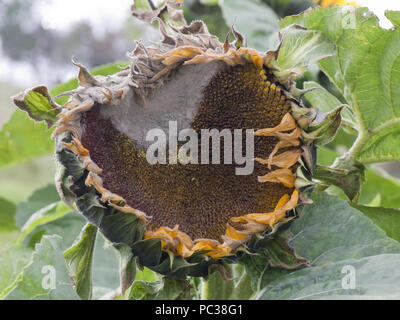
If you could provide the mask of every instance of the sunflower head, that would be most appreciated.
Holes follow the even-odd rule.
[[[79,88],[66,94],[71,98],[62,107],[54,134],[58,167],[57,182],[59,193],[66,202],[72,204],[112,242],[129,244],[140,263],[162,274],[179,277],[206,275],[209,265],[232,260],[247,252],[252,252],[298,215],[300,206],[307,201],[306,193],[312,185],[311,177],[315,160],[315,133],[316,110],[303,107],[293,80],[305,70],[304,66],[278,64],[278,58],[285,40],[284,36],[277,51],[260,52],[243,46],[243,37],[232,27],[235,41],[222,43],[214,36],[210,35],[204,23],[198,20],[187,26],[176,2],[168,1],[164,7],[145,14],[134,11],[135,15],[145,20],[158,19],[163,40],[148,47],[139,41],[130,55],[131,65],[117,74],[108,77],[94,76],[82,65],[75,63],[79,68]],[[182,27],[166,26],[159,17],[167,12],[181,22]],[[15,100],[23,102],[23,96]]]

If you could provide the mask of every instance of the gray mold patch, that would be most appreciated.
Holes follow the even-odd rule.
[[[216,61],[208,64],[197,64],[180,67],[172,79],[165,82],[163,86],[155,92],[153,96],[147,99],[147,107],[139,106],[135,100],[132,89],[119,106],[108,105],[101,106],[101,113],[104,118],[110,119],[115,128],[129,137],[139,146],[146,149],[152,142],[145,141],[147,132],[152,129],[161,129],[168,135],[168,129],[169,121],[177,121],[178,127],[178,132],[183,129],[190,128],[192,120],[197,113],[200,105],[204,88],[208,85],[210,81],[225,65],[223,62]]]

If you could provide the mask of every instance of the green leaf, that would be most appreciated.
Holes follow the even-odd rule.
[[[232,266],[233,270],[234,280],[235,284],[234,289],[231,293],[229,297],[230,300],[248,300],[254,293],[254,292],[251,285],[251,278],[242,264],[237,264]]]
[[[33,213],[48,205],[60,200],[58,193],[54,185],[48,185],[33,192],[26,201],[20,202],[17,207],[17,210],[15,216],[15,221],[16,225],[20,228],[27,222]]]
[[[377,207],[377,206],[373,207],[357,204],[351,203],[351,206],[355,208],[365,214],[369,218],[378,226],[390,237],[400,242],[400,209],[390,208]]]
[[[114,245],[120,253],[120,284],[122,297],[125,297],[125,293],[127,289],[131,286],[134,281],[136,277],[136,273],[137,269],[136,264],[136,258],[133,254],[131,248],[125,244],[120,243]]]
[[[45,234],[49,235],[56,234],[62,236],[63,240],[63,248],[67,249],[72,243],[78,235],[86,222],[83,217],[73,212],[72,209],[59,201],[59,196],[54,185],[49,186],[36,190],[26,201],[19,203],[15,217],[16,225],[23,230],[20,236],[20,241],[26,246],[33,247],[41,238]]]
[[[340,91],[352,109],[357,120],[358,139],[349,153],[362,163],[400,160],[400,92],[398,84],[400,80],[400,29],[383,29],[379,26],[378,19],[366,8],[336,7],[314,9],[297,16],[288,17],[281,21],[281,28],[297,22],[308,29],[321,31],[328,38],[339,48],[337,55],[333,57],[320,62],[319,66]],[[389,16],[397,26],[398,14],[389,11]]]
[[[20,93],[12,98],[15,105],[17,105],[21,110],[26,111],[30,118],[36,121],[42,121],[46,122],[48,128],[52,127],[57,120],[57,116],[60,111],[60,107],[54,103],[46,86],[38,86],[31,89],[26,90]]]
[[[361,186],[365,181],[365,167],[357,162],[353,162],[347,159],[347,157],[341,157],[336,159],[332,167],[327,167],[319,165],[316,166],[313,172],[313,178],[320,180],[321,184],[326,186],[330,186],[332,185],[340,188],[345,193],[349,200],[353,201],[357,201],[360,195],[361,190]]]
[[[230,269],[225,270],[220,267],[211,266],[209,271],[210,273],[206,279],[202,279],[201,288],[201,300],[247,300],[252,296],[253,292],[251,285],[251,279],[242,264],[235,264],[228,267]],[[225,279],[221,272],[233,273],[230,276],[233,280]]]
[[[218,37],[222,43],[225,39],[226,35],[229,33],[231,26],[228,27],[225,23],[221,7],[218,4],[218,0],[215,0],[215,5],[196,2],[188,3],[186,2],[183,7],[185,19],[190,23],[197,20],[202,20],[206,24],[208,29],[211,34]]]
[[[52,155],[46,155],[4,168],[0,168],[0,194],[3,197],[16,204],[27,199],[35,190],[37,190],[54,182],[55,169],[54,164],[54,159]]]
[[[16,110],[11,117],[9,121],[5,123],[0,131],[0,168],[6,166],[42,155],[52,153],[54,149],[54,144],[50,138],[51,132],[47,130],[45,123],[36,123],[31,120],[26,113],[20,110]]]
[[[75,290],[82,299],[86,300],[90,300],[92,296],[92,269],[93,253],[94,251],[97,233],[97,227],[89,223],[87,223],[76,241],[68,250],[64,251],[64,255],[69,273],[74,283]]]
[[[400,181],[390,176],[385,172],[376,168],[373,170],[367,170],[366,175],[366,183],[362,185],[361,194],[359,201],[360,204],[368,205],[379,195],[381,201],[377,205],[388,208],[400,208]]]
[[[312,107],[316,108],[320,110],[325,113],[327,113],[333,110],[338,106],[342,104],[339,100],[328,91],[322,86],[318,83],[313,81],[308,81],[303,83],[303,88],[310,91],[303,96],[311,103]],[[312,91],[311,89],[317,89]]]
[[[200,3],[204,5],[218,5],[219,1],[220,0],[200,0]]]
[[[335,54],[336,48],[334,44],[321,32],[313,30],[308,30],[298,25],[294,24],[286,27],[280,31],[282,38],[282,43],[279,50],[279,55],[276,64],[281,70],[288,70],[305,67],[309,66],[319,61]]]
[[[385,13],[386,17],[391,21],[396,28],[400,27],[400,11],[396,11],[386,10]]]
[[[12,245],[14,246],[5,245],[1,244],[0,263],[0,275],[1,273],[0,282],[0,293],[12,284],[22,270],[29,262],[31,258],[33,250],[28,249],[18,246]]]
[[[140,280],[135,280],[129,290],[127,294],[129,300],[176,300],[182,297],[188,289],[188,284],[186,280],[175,279],[167,277],[163,277],[162,279],[158,281],[148,282]]]
[[[228,26],[235,25],[235,29],[244,35],[247,40],[247,45],[252,48],[262,51],[275,48],[278,43],[278,38],[277,36],[279,28],[278,23],[278,17],[273,10],[264,4],[254,0],[243,0],[239,1],[235,0],[225,0],[220,2],[220,4],[225,21]]]
[[[70,247],[75,240],[78,235],[85,224],[86,220],[81,216],[73,212],[71,212],[58,219],[39,226],[27,236],[23,243],[24,246],[30,247],[34,247],[37,242],[40,242],[42,236],[47,235],[60,235],[63,239],[62,247],[64,251],[65,250]]]
[[[267,4],[281,17],[283,17],[294,14],[297,14],[311,7],[317,6],[316,5],[315,1],[311,0],[263,0],[261,1]]]
[[[144,267],[142,271],[138,270],[137,269],[135,280],[141,280],[149,282],[151,281],[155,281],[156,277],[156,273],[155,273],[151,270],[145,267]]]
[[[379,168],[376,167],[365,170],[366,181],[361,185],[361,192],[358,200],[358,204],[353,203],[356,208],[365,214],[387,233],[388,236],[400,241],[399,235],[394,226],[397,226],[399,217],[397,214],[397,208],[400,208],[400,181],[392,177],[383,170],[379,170]],[[330,165],[338,155],[336,152],[324,147],[318,149],[318,162],[324,165]],[[374,209],[370,207],[376,207],[376,217],[374,217]],[[332,191],[331,187],[326,191]]]
[[[392,177],[385,171],[376,166],[369,168],[365,172],[365,181],[361,187],[361,192],[357,203],[370,206],[379,206],[387,208],[400,208],[400,181],[397,179]],[[338,155],[338,153],[325,147],[322,147],[318,149],[317,159],[319,164],[326,166],[331,165]]]
[[[14,245],[18,235],[18,230],[14,222],[14,215],[17,207],[6,199],[0,198],[0,276],[0,292],[11,284],[22,269],[29,261],[32,251],[21,247],[19,247]]]
[[[0,198],[0,276],[0,292],[10,285],[11,285],[24,266],[28,263],[32,253],[32,251],[15,245],[14,244],[18,236],[18,229],[15,225],[14,218],[16,207],[14,204],[5,199]]]
[[[134,4],[136,8],[137,9],[141,11],[147,11],[151,10],[151,8],[148,1],[146,0],[134,0]]]
[[[14,217],[16,209],[16,206],[11,202],[7,200],[0,197],[0,232],[14,231],[18,228],[15,226]]]
[[[340,105],[335,109],[326,114],[322,120],[318,123],[309,127],[307,131],[302,133],[304,142],[313,142],[317,147],[331,143],[334,139],[342,123],[342,118],[341,113],[345,105]]]
[[[335,151],[339,154],[342,154],[349,150],[354,143],[356,139],[356,135],[352,133],[351,132],[350,134],[346,127],[346,129],[340,128],[336,136],[334,141],[328,145],[326,146],[329,148]]]
[[[338,99],[322,86],[316,82],[312,81],[308,81],[303,84],[304,90],[309,91],[304,96],[310,103],[312,107],[320,110],[325,113],[329,113],[330,112],[342,104],[339,99]],[[341,111],[342,121],[342,126],[349,129],[354,130],[354,117],[349,109],[346,108]]]
[[[74,290],[69,278],[61,248],[62,238],[58,236],[45,236],[39,244],[37,244],[31,261],[19,275],[12,285],[7,288],[0,294],[0,298],[8,300],[43,300],[47,299],[54,300],[77,300],[79,297]]]
[[[221,267],[211,266],[210,268],[208,277],[202,281],[202,291],[201,300],[225,300],[229,298],[234,289],[234,281],[232,280],[229,281],[224,278],[221,273],[222,272]]]
[[[299,267],[304,266],[309,264],[309,261],[306,259],[297,255],[293,248],[288,244],[289,239],[293,236],[289,230],[281,233],[275,237],[273,241],[268,241],[264,248],[266,257],[271,267],[277,267],[290,270],[298,269]]]
[[[93,260],[93,269],[92,273],[93,283],[93,295],[92,299],[98,299],[107,294],[111,292],[116,290],[120,285],[119,268],[119,255],[117,251],[112,244],[105,239],[100,232],[98,234],[95,245]]]
[[[331,165],[338,156],[338,153],[330,149],[325,146],[321,146],[323,147],[318,148],[317,153],[317,163],[320,165],[327,166]]]
[[[21,244],[27,236],[34,230],[38,227],[61,218],[71,211],[71,208],[67,206],[64,202],[59,201],[48,205],[32,214],[28,221],[24,225],[21,230],[21,233],[17,241],[17,244]]]
[[[262,290],[256,295],[257,299],[388,299],[400,299],[398,288],[400,281],[400,271],[398,267],[400,260],[400,244],[389,237],[361,212],[351,207],[347,202],[323,193],[313,194],[313,204],[305,206],[299,218],[293,222],[290,228],[293,236],[289,243],[296,251],[300,255],[308,259],[313,263],[311,267],[290,272],[285,270],[273,268],[257,272],[253,271],[253,275]],[[349,268],[355,271],[355,288],[342,287],[342,283],[346,280],[346,273]]]

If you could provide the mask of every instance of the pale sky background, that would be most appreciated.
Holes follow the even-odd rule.
[[[384,11],[387,10],[400,10],[400,0],[355,0],[357,4],[361,6],[365,6],[367,7],[377,15],[380,20],[380,25],[385,28],[389,28],[393,26],[392,25],[389,21],[384,15]]]
[[[40,14],[43,18],[43,26],[62,30],[66,28],[72,23],[83,20],[87,20],[97,26],[100,33],[103,26],[112,27],[117,21],[121,21],[126,15],[127,10],[129,10],[130,6],[133,2],[132,0],[67,0],[54,0],[47,4],[43,4],[40,9]],[[384,16],[384,11],[388,9],[395,10],[400,10],[400,0],[355,0],[361,6],[366,6],[378,16],[383,22],[383,27],[391,27],[390,23]],[[110,20],[110,15],[114,18]],[[75,9],[79,6],[79,10]]]
[[[96,32],[102,32],[107,29],[109,30],[117,27],[119,22],[123,22],[129,13],[131,4],[133,3],[133,0],[52,0],[42,4],[39,9],[39,14],[42,18],[42,27],[47,28],[56,29],[61,31],[67,29],[70,25],[80,21],[88,21],[93,25]],[[79,7],[79,10],[75,9]]]
[[[37,16],[42,17],[42,27],[51,29],[62,32],[68,29],[71,25],[82,21],[86,21],[92,25],[95,34],[100,35],[107,30],[113,30],[117,29],[130,13],[130,7],[134,0],[50,0],[44,2],[37,7]],[[26,64],[20,62],[16,63],[1,54],[1,46],[0,48],[0,81],[5,79],[20,86],[32,86],[35,81],[35,75],[32,71],[32,67]],[[366,6],[379,17],[381,26],[385,28],[391,28],[391,24],[384,15],[384,11],[388,9],[395,10],[400,10],[400,0],[355,0],[361,6]],[[66,79],[76,76],[72,71],[67,71],[65,75]]]

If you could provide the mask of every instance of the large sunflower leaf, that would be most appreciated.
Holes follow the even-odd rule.
[[[73,300],[80,299],[72,285],[66,267],[61,246],[62,238],[58,236],[45,236],[39,244],[37,244],[31,261],[19,275],[12,285],[0,293],[0,298],[12,300],[41,300],[45,299],[56,300]]]
[[[120,255],[120,280],[121,296],[125,298],[125,292],[132,284],[135,280],[137,271],[136,258],[133,254],[131,248],[125,244],[120,243],[115,245],[115,247],[118,251]]]
[[[6,199],[0,197],[0,232],[14,231],[17,230],[16,225],[15,227],[14,217],[16,209],[16,206],[11,202]]]
[[[86,300],[90,300],[92,296],[92,272],[93,256],[97,233],[97,229],[94,225],[87,223],[76,241],[68,250],[64,251],[64,255],[69,273],[74,282],[75,289],[80,297]]]
[[[15,246],[14,243],[18,235],[18,230],[14,222],[14,216],[16,209],[15,205],[7,200],[0,197],[0,272],[0,292],[10,285],[15,279],[22,269],[29,261],[32,251],[21,247]]]
[[[3,197],[16,204],[27,199],[33,192],[49,184],[54,184],[54,178],[55,172],[54,159],[51,154],[39,157],[14,165],[8,167],[0,168],[0,195]]]
[[[396,12],[390,12],[387,17],[392,20],[396,27],[389,30],[383,29],[379,26],[378,19],[366,8],[337,7],[333,8],[320,8],[307,11],[302,14],[285,18],[280,24],[282,28],[295,23],[302,25],[308,29],[321,31],[328,38],[335,43],[338,49],[337,55],[319,62],[320,67],[341,92],[352,109],[357,120],[360,134],[357,145],[352,151],[357,160],[363,163],[400,160],[400,91],[399,87],[400,79],[400,33]]]
[[[286,27],[280,31],[282,38],[282,42],[279,51],[278,60],[277,58],[276,65],[282,70],[295,70],[299,67],[301,72],[304,72],[305,68],[321,60],[334,55],[336,51],[336,47],[322,32],[314,30],[308,30],[303,27],[294,24]]]
[[[369,205],[382,206],[388,208],[400,208],[400,181],[392,177],[388,174],[382,170],[375,169],[375,171],[370,169],[366,171],[366,183],[362,185],[360,198],[358,203]]]
[[[398,288],[400,284],[400,271],[398,267],[400,260],[400,244],[388,236],[361,212],[351,207],[347,202],[323,193],[313,195],[314,203],[305,207],[301,214],[299,219],[295,220],[290,228],[293,236],[290,242],[298,254],[312,261],[313,266],[292,272],[271,268],[258,272],[253,269],[252,274],[261,289],[255,298],[262,299],[325,299],[329,298],[348,299],[400,298]]]
[[[5,289],[11,285],[25,266],[29,263],[33,250],[29,249],[19,246],[11,245],[13,246],[6,245],[5,247],[2,242],[1,246],[0,263],[0,275],[1,273],[0,282],[0,293]]]
[[[20,110],[16,110],[11,117],[9,121],[5,123],[0,131],[0,167],[2,167],[26,160],[35,157],[46,154],[52,153],[54,149],[54,143],[51,141],[50,136],[51,132],[47,130],[47,127],[43,122],[37,123],[30,119],[26,113]]]
[[[62,218],[72,211],[70,208],[60,201],[57,191],[54,185],[49,185],[35,191],[27,200],[19,203],[15,215],[15,223],[21,230],[19,237],[17,241],[20,244],[33,232],[41,228],[40,236],[46,233],[43,229],[43,226]],[[71,234],[71,229],[69,231]]]
[[[50,204],[32,214],[29,219],[21,229],[21,233],[17,241],[17,244],[21,244],[28,235],[34,230],[40,226],[59,219],[63,217],[71,211],[71,207],[70,209],[64,202],[59,201]]]
[[[119,268],[119,255],[117,251],[112,244],[105,239],[100,232],[98,232],[93,257],[93,269],[92,273],[93,279],[93,292],[92,299],[98,299],[117,290],[120,285]]]
[[[57,234],[63,238],[63,249],[67,249],[73,242],[85,223],[85,219],[81,216],[72,211],[73,210],[59,200],[59,196],[54,185],[49,185],[35,191],[27,200],[19,203],[17,209],[15,216],[15,223],[21,229],[18,241],[25,246],[33,248],[43,235],[50,235]]]
[[[56,202],[60,200],[58,193],[54,185],[49,185],[34,191],[28,198],[27,200],[23,201],[18,204],[15,216],[15,221],[16,225],[20,228],[26,223],[33,213],[50,204]]]
[[[207,278],[202,281],[202,295],[201,300],[212,300],[229,299],[229,297],[234,291],[234,281],[232,280],[228,281],[224,279],[220,271],[215,266],[209,268],[209,274]]]
[[[375,207],[350,203],[353,207],[360,211],[369,218],[378,226],[384,230],[388,236],[400,242],[400,209],[379,207]]]
[[[313,107],[317,108],[323,112],[327,113],[333,110],[342,103],[334,96],[325,89],[321,85],[316,82],[312,81],[304,82],[303,87],[306,90],[311,90],[303,96],[310,102]],[[314,88],[315,90],[310,91]]]

